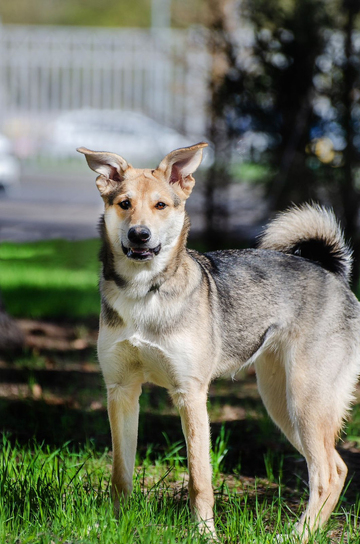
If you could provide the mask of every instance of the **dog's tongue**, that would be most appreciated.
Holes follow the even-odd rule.
[[[137,260],[147,260],[151,258],[153,258],[154,255],[158,255],[161,249],[161,244],[154,248],[126,248],[122,243],[122,249],[125,255],[129,258]]]
[[[147,249],[133,248],[129,248],[127,255],[129,257],[131,257],[139,259],[143,259],[150,256],[151,254],[151,252]]]

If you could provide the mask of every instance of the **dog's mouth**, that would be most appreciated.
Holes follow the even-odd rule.
[[[161,249],[161,244],[153,248],[143,248],[131,247],[127,248],[122,243],[122,249],[125,255],[130,259],[140,261],[147,261],[153,259],[154,256],[158,255]]]

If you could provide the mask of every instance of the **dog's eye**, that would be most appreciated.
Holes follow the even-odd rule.
[[[131,206],[131,204],[129,200],[125,200],[121,202],[120,201],[119,206],[124,210],[128,210]]]
[[[163,202],[159,202],[155,205],[155,209],[156,208],[160,210],[165,208],[166,206],[167,205]]]

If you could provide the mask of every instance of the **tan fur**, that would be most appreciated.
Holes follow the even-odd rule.
[[[91,168],[99,174],[97,184],[105,205],[105,215],[101,224],[103,243],[101,258],[103,265],[100,283],[102,302],[98,348],[99,359],[108,393],[108,408],[113,448],[112,490],[116,510],[131,491],[138,429],[139,399],[142,383],[149,381],[167,389],[179,411],[187,447],[191,506],[201,529],[216,538],[213,516],[214,497],[211,484],[210,435],[206,404],[210,381],[221,374],[234,375],[247,364],[255,363],[260,394],[271,417],[292,443],[305,457],[308,465],[310,489],[309,503],[296,528],[304,543],[312,531],[327,520],[338,500],[346,475],[346,467],[335,450],[335,441],[351,401],[360,366],[360,306],[347,285],[351,264],[351,256],[332,213],[315,206],[292,209],[271,223],[261,241],[261,250],[216,252],[204,255],[185,249],[189,225],[184,206],[194,184],[193,173],[201,162],[202,150],[207,144],[200,144],[169,153],[155,170],[133,168],[119,155],[82,149]]]

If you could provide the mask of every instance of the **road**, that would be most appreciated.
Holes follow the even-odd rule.
[[[73,239],[97,237],[97,223],[102,210],[102,203],[91,175],[87,177],[81,177],[38,175],[24,175],[20,187],[15,188],[8,194],[0,198],[0,240],[29,241],[60,238]]]
[[[0,240],[23,241],[63,238],[71,240],[98,237],[97,225],[103,209],[102,202],[95,184],[95,175],[90,174],[73,176],[54,174],[28,174],[23,176],[20,186],[7,195],[0,197]],[[266,207],[258,186],[250,186],[246,184],[233,184],[228,191],[228,205],[231,230],[242,238],[253,238],[259,231],[259,227],[266,213]],[[204,228],[204,200],[199,183],[187,203],[187,209],[191,217],[192,233],[201,233]]]

